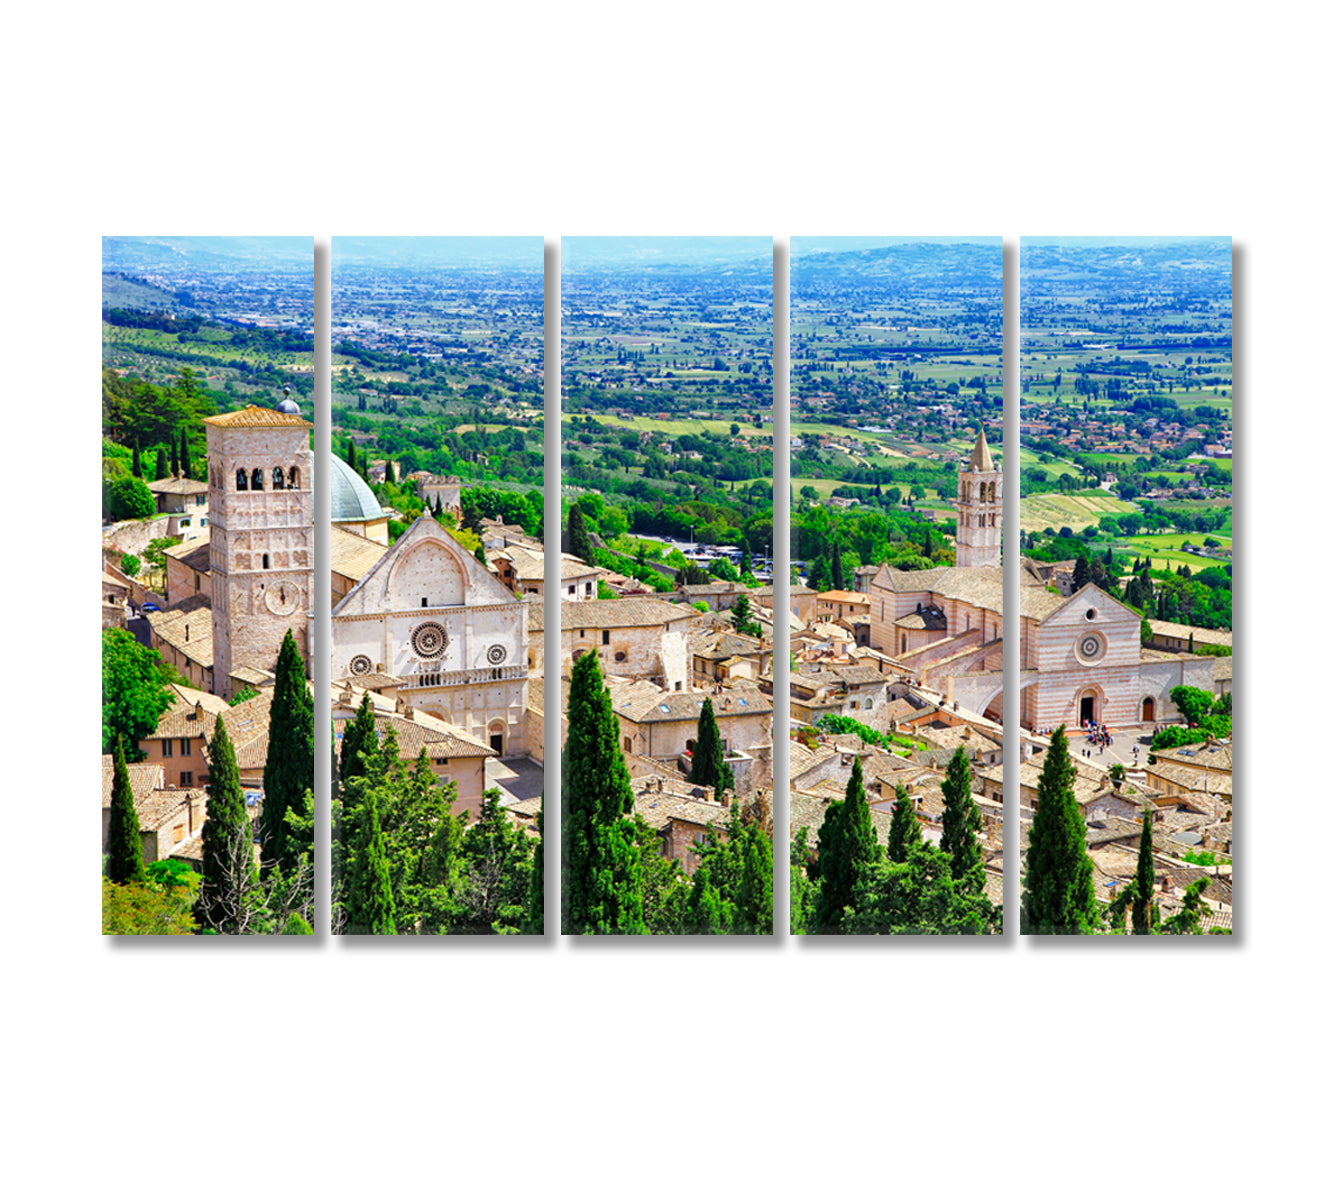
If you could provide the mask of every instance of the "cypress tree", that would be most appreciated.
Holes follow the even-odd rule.
[[[1073,572],[1073,586],[1076,591],[1081,588],[1090,581],[1091,577],[1090,565],[1086,556],[1080,555],[1076,560]]]
[[[1135,896],[1132,907],[1132,928],[1135,935],[1147,935],[1152,932],[1153,918],[1153,891],[1155,876],[1151,827],[1152,819],[1149,804],[1145,802],[1135,881]]]
[[[170,470],[173,478],[178,477],[180,473],[180,463],[176,439],[172,437],[169,442],[170,448]]]
[[[142,841],[121,737],[116,737],[113,758],[113,774],[108,841],[108,856],[106,875],[113,883],[120,884],[143,881],[146,877],[142,854]]]
[[[564,933],[643,933],[643,870],[630,819],[634,799],[629,774],[617,742],[619,728],[600,671],[597,654],[589,653],[578,660],[573,667],[568,712],[568,734],[563,756],[562,893],[562,927]]]
[[[773,934],[773,854],[771,841],[759,824],[750,824],[745,830],[741,875],[737,890],[737,901],[734,922],[735,931],[756,934]]]
[[[951,758],[942,787],[944,804],[941,847],[950,857],[953,877],[961,891],[979,894],[985,892],[985,875],[980,847],[974,834],[981,828],[981,817],[971,794],[972,779],[967,756],[961,746]]]
[[[545,932],[544,901],[544,795],[537,816],[538,839],[534,854],[529,884],[529,897],[524,931],[531,934],[541,934]]]
[[[735,784],[731,769],[725,763],[723,742],[717,724],[711,698],[705,698],[698,722],[696,740],[692,761],[690,781],[696,784],[713,787],[715,791],[715,799],[720,800],[724,789],[735,792]]]
[[[264,772],[264,808],[261,826],[263,853],[266,863],[278,863],[285,871],[294,865],[295,855],[288,850],[286,813],[290,810],[302,815],[303,796],[314,787],[314,747],[313,700],[306,685],[305,666],[290,628],[282,641],[275,672],[275,683],[270,708],[268,750]]]
[[[860,758],[855,761],[843,801],[830,804],[819,836],[819,869],[821,881],[813,919],[814,930],[818,933],[840,933],[845,910],[851,903],[861,871],[876,858],[876,844],[866,797]]]
[[[203,869],[196,914],[201,924],[225,932],[235,914],[231,903],[239,892],[249,884],[254,875],[251,847],[250,824],[240,783],[234,748],[226,729],[223,716],[219,715],[209,747],[208,809],[202,831]],[[242,861],[236,861],[237,852],[245,856]]]
[[[730,932],[731,922],[727,904],[722,898],[717,888],[712,885],[709,868],[701,864],[695,872],[692,890],[687,906],[687,931],[694,934],[718,935]]]
[[[142,462],[140,449],[137,442],[132,451],[132,458],[131,473],[137,478],[142,478],[143,474]]]
[[[155,470],[155,480],[160,480],[167,477],[169,470],[166,452],[163,448],[159,447],[156,457]]]
[[[1064,934],[1089,932],[1097,920],[1091,861],[1087,853],[1084,823],[1074,797],[1073,784],[1076,775],[1062,724],[1054,731],[1039,778],[1035,814],[1026,854],[1021,907],[1021,933]]]
[[[893,810],[891,826],[888,837],[888,857],[892,862],[901,863],[906,861],[913,846],[920,844],[922,840],[921,828],[915,814],[914,806],[905,787],[901,784],[896,786],[896,802]]]
[[[345,727],[339,761],[340,781],[345,784],[351,778],[365,773],[365,763],[358,755],[373,753],[378,744],[378,735],[376,731],[374,713],[370,700],[370,694],[365,693],[355,719]]]
[[[594,552],[583,510],[576,505],[571,507],[567,522],[565,551],[587,564],[593,564]]]
[[[351,884],[347,897],[347,932],[389,935],[396,933],[394,900],[385,837],[379,810],[379,788],[363,776],[366,785],[363,792],[359,825],[360,841],[349,870]]]
[[[191,461],[187,429],[182,427],[180,434],[179,462],[182,477],[190,478],[191,466]]]

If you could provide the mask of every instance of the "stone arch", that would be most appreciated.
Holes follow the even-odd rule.
[[[253,469],[251,476],[251,490],[258,491],[264,490],[263,471],[259,467]]]
[[[273,490],[279,491],[284,489],[284,474],[282,466],[275,466],[272,471],[272,476]]]
[[[502,758],[506,756],[507,742],[507,730],[506,723],[501,719],[497,718],[488,723],[487,730],[488,744]]]
[[[300,485],[300,470],[298,466],[291,466],[288,473],[289,489],[298,489]]]
[[[236,471],[236,491],[248,491],[248,476],[245,468],[238,468]]]
[[[392,567],[387,584],[390,606],[396,610],[461,606],[466,601],[466,567],[459,556],[440,540],[431,538],[419,542],[407,549]]]

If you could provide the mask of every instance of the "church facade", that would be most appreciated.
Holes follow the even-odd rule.
[[[418,709],[438,717],[483,742],[503,758],[528,753],[526,712],[528,704],[528,627],[526,606],[429,515],[420,516],[332,611],[332,678],[355,684],[360,676],[389,675],[398,678],[397,693]]]
[[[892,659],[908,675],[963,707],[998,721],[1003,720],[1003,584],[1000,549],[1002,486],[982,432],[967,465],[958,473],[956,566],[906,572],[882,565],[865,588],[870,598],[870,645]],[[1068,598],[1050,588],[1040,565],[1025,560],[1020,571],[1019,618],[1020,725],[1031,730],[1077,725],[1086,720],[1118,727],[1180,718],[1169,692],[1181,683],[1214,692],[1220,660],[1142,649],[1140,615],[1090,582]]]

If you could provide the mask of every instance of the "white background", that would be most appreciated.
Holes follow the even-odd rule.
[[[1328,864],[1316,811],[1331,795],[1320,729],[1330,664],[1318,605],[1299,602],[1327,574],[1328,444],[1329,105],[1320,34],[1284,3],[1239,10],[1205,5],[950,5],[936,21],[876,5],[731,10],[714,2],[637,10],[625,5],[506,6],[492,17],[390,4],[308,10],[289,18],[276,5],[148,6],[11,18],[6,94],[10,264],[5,278],[8,552],[4,915],[12,943],[6,992],[7,1176],[17,1195],[396,1195],[410,1190],[455,1195],[1165,1194],[1186,1187],[1215,1195],[1306,1195],[1328,1118]],[[1243,585],[1236,601],[1244,843],[1239,850],[1242,937],[1179,945],[888,944],[871,947],[449,944],[363,948],[178,942],[164,949],[100,938],[85,842],[98,657],[92,606],[97,270],[102,233],[905,234],[1232,234],[1237,254],[1237,431]]]

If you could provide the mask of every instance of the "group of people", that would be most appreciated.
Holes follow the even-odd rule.
[[[1088,747],[1084,751],[1084,757],[1091,757],[1095,749],[1101,755],[1105,749],[1111,745],[1113,740],[1112,736],[1105,726],[1091,720],[1081,722],[1081,728],[1085,734]]]

